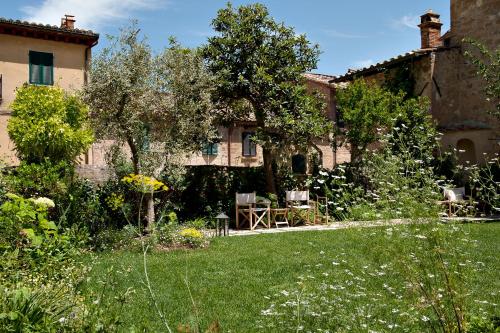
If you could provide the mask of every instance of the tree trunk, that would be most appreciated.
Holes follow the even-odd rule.
[[[266,189],[267,193],[277,194],[276,186],[275,182],[275,178],[272,166],[273,158],[272,152],[270,149],[266,148],[263,147],[263,151],[264,169],[266,180]]]
[[[132,137],[127,137],[127,144],[128,144],[131,151],[133,167],[134,171],[135,174],[139,174],[139,152],[136,146]]]

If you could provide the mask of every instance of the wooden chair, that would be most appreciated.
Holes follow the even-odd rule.
[[[293,227],[297,223],[294,223],[294,217],[297,211],[301,211],[305,210],[307,214],[306,223],[309,224],[310,214],[311,210],[314,212],[315,209],[311,203],[309,196],[309,191],[308,190],[304,191],[286,191],[286,208],[290,211],[291,215],[291,223]]]
[[[459,188],[445,188],[444,191],[444,196],[445,200],[443,201],[439,201],[439,203],[448,206],[448,217],[452,217],[455,212],[453,212],[453,207],[454,207],[459,204],[466,204],[466,199],[465,190],[464,186]]]
[[[314,213],[315,218],[314,222],[315,224],[319,223],[323,223],[323,222],[328,225],[329,221],[328,198],[326,197],[316,196],[315,207],[315,215]],[[321,211],[320,207],[324,207],[324,212]]]
[[[240,223],[240,215],[243,216],[243,223],[248,222],[251,230],[254,230],[258,224],[263,224],[265,227],[270,228],[270,202],[264,202],[258,205],[263,205],[266,207],[257,207],[258,203],[257,202],[256,192],[250,193],[236,193],[235,207],[236,209],[236,229],[239,229]]]

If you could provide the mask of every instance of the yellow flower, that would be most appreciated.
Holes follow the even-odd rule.
[[[124,177],[123,176],[122,181],[130,184],[134,186],[138,192],[149,193],[157,191],[167,191],[168,187],[162,182],[155,179],[156,178],[146,176],[139,174],[131,174]]]
[[[203,238],[203,234],[198,230],[194,228],[186,228],[182,230],[181,230],[179,234],[183,237],[188,238],[202,239]]]

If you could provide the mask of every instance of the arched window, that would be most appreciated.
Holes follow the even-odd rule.
[[[307,170],[307,165],[305,156],[301,154],[297,154],[297,155],[292,156],[292,172],[298,174],[305,174]]]
[[[477,162],[476,157],[475,147],[473,142],[469,139],[460,139],[457,143],[458,157],[459,163],[462,164],[466,164],[466,161],[469,161],[469,163],[473,164]]]

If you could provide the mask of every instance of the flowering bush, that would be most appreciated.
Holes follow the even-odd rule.
[[[205,242],[205,238],[202,232],[197,229],[193,228],[183,228],[179,233],[179,234],[182,238],[182,243],[183,243],[192,247],[202,247]]]
[[[123,177],[122,181],[131,185],[139,192],[144,193],[152,193],[158,191],[167,191],[168,187],[162,182],[155,179],[156,178],[146,176],[139,174],[130,174],[130,175]]]

